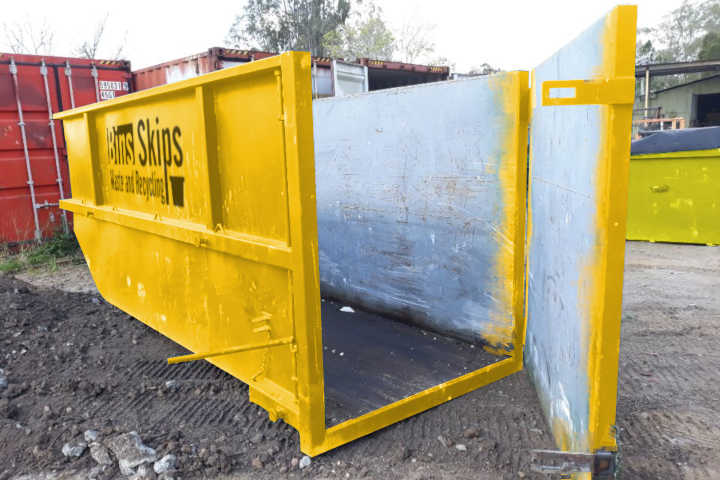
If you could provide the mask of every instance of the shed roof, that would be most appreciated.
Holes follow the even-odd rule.
[[[655,91],[652,93],[656,94],[683,87],[694,84],[703,82],[720,77],[720,74],[716,74],[711,76],[692,81],[676,85]]]

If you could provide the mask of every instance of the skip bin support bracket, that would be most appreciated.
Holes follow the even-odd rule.
[[[267,342],[240,345],[219,350],[203,352],[174,357],[169,358],[167,361],[169,365],[188,362],[215,357],[256,350],[285,345],[289,345],[294,343],[295,339],[291,336],[275,339],[271,339],[271,328],[268,322],[273,316],[264,311],[260,316],[252,319],[251,324],[263,324],[253,329],[253,333],[261,333],[266,332],[268,336]],[[263,358],[263,364],[259,372],[254,375],[253,380],[265,371],[267,359],[267,354]]]
[[[593,479],[603,479],[614,478],[617,468],[617,452],[611,451],[601,450],[591,453],[570,452],[550,450],[531,450],[532,460],[532,470],[539,473],[551,474],[567,476],[579,473],[591,473]]]
[[[204,352],[169,358],[167,361],[169,365],[194,361],[219,356],[221,356],[250,351],[272,347],[291,344],[295,341],[293,337],[279,338],[281,339],[270,340],[266,342],[254,344],[248,344],[237,346],[215,351]]]

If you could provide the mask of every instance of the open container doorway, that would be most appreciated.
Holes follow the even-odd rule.
[[[618,7],[533,72],[510,72],[482,78],[438,83],[311,102],[311,56],[292,52],[63,113],[74,197],[61,205],[76,213],[75,230],[100,293],[112,303],[195,353],[171,361],[207,360],[249,385],[250,399],[298,430],[303,453],[315,456],[527,367],[560,449],[592,453],[617,450],[614,429],[630,125],[634,92],[635,7]],[[339,310],[348,304],[358,308],[352,315]]]

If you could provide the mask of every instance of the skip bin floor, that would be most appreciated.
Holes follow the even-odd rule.
[[[453,379],[506,358],[488,353],[478,346],[423,330],[379,315],[358,310],[353,313],[341,312],[342,305],[327,300],[322,303],[322,324],[323,332],[326,428],[364,414],[439,384]]]

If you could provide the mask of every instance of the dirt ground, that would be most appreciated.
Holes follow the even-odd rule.
[[[95,429],[103,439],[135,431],[160,457],[170,452],[178,457],[175,478],[334,478],[487,479],[546,478],[530,472],[528,448],[554,448],[533,389],[524,371],[311,460],[310,466],[300,470],[296,464],[301,457],[297,433],[286,424],[269,422],[265,411],[247,401],[247,387],[204,361],[167,367],[165,359],[185,350],[103,301],[97,294],[84,265],[64,265],[57,271],[0,276],[0,377],[7,377],[8,386],[0,389],[0,480],[15,478],[123,478],[114,465],[101,472],[87,452],[71,460],[62,454],[62,445],[82,439],[84,430]],[[617,420],[622,458],[620,479],[720,479],[720,354],[717,350],[720,334],[720,248],[629,242],[627,247],[620,376]]]

